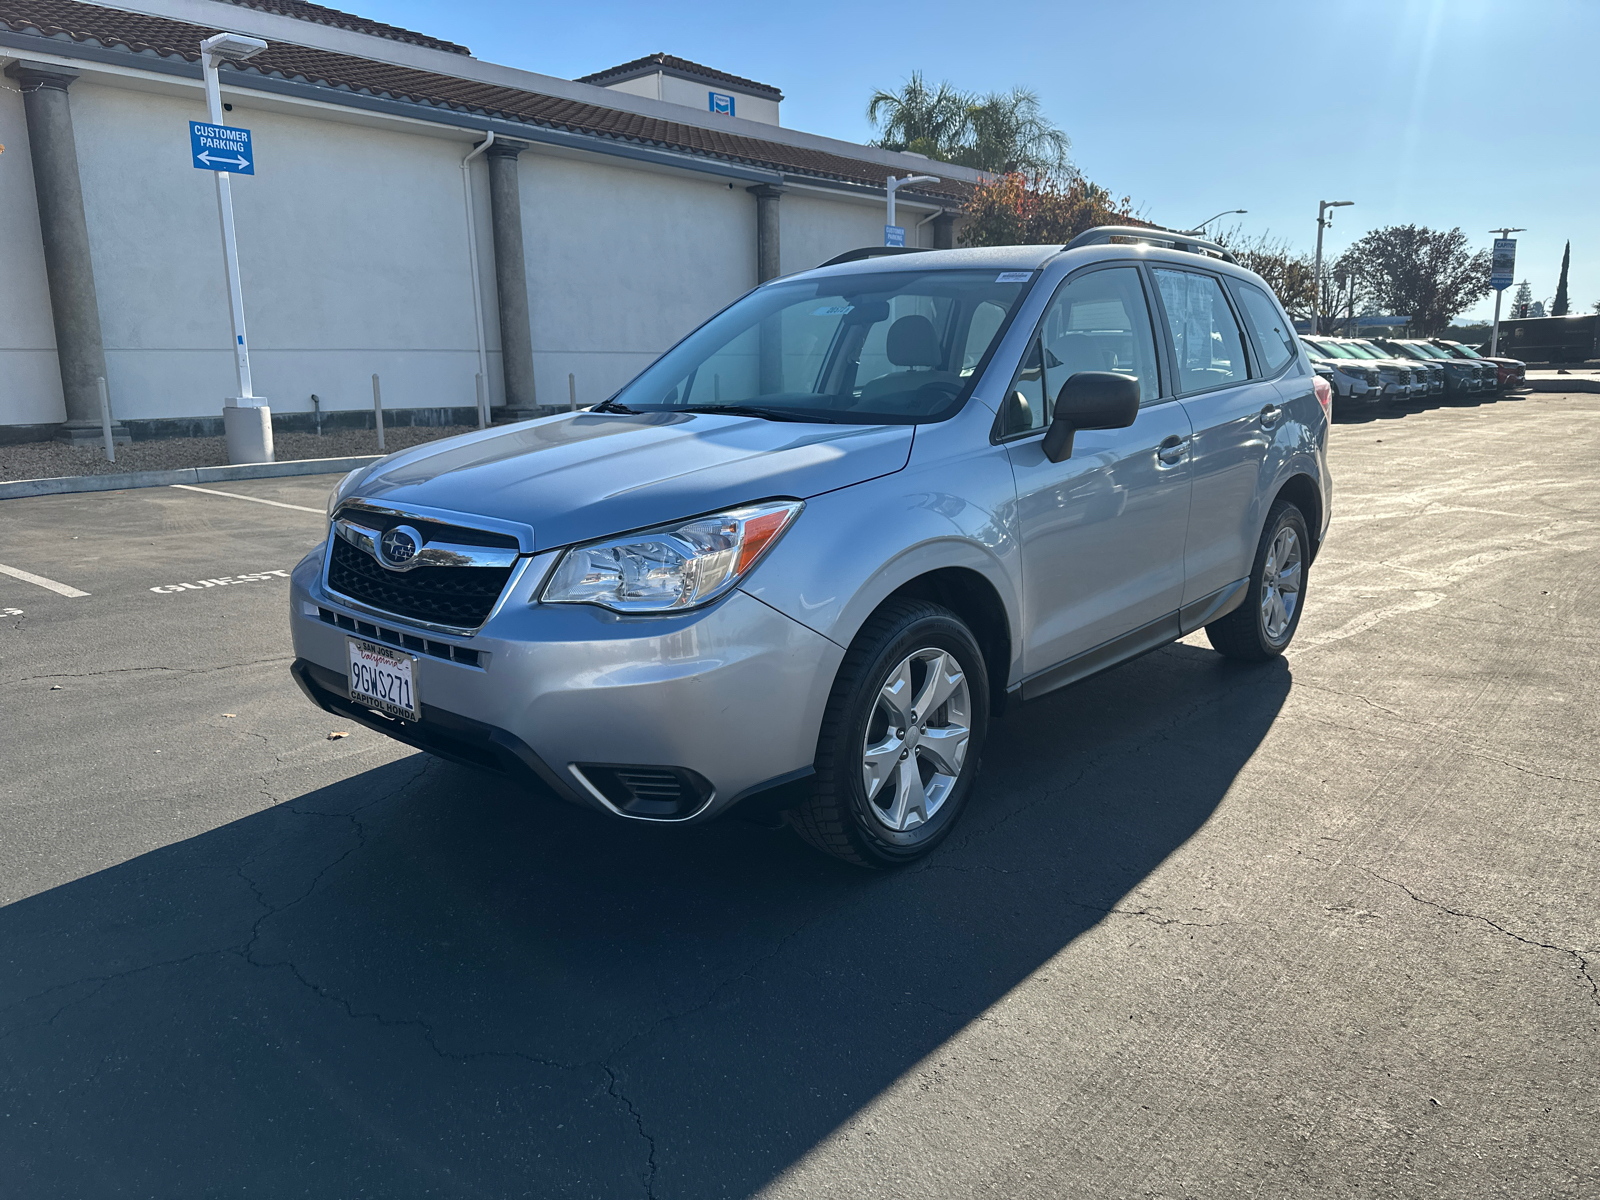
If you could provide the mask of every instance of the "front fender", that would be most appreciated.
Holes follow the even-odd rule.
[[[813,498],[774,552],[746,581],[743,590],[846,648],[869,617],[895,590],[932,571],[955,568],[973,571],[993,588],[1005,613],[1012,656],[1010,674],[1020,669],[1020,558],[1014,530],[1015,488],[1010,466],[1002,448],[983,442],[952,454],[943,452],[951,442],[963,441],[954,421],[935,427],[931,437],[920,428],[911,461],[903,472]]]

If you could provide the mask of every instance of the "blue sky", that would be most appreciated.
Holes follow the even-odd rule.
[[[1133,201],[1150,220],[1181,228],[1224,208],[1246,208],[1245,232],[1268,230],[1310,250],[1318,199],[1353,199],[1356,207],[1340,210],[1326,246],[1333,254],[1369,229],[1399,222],[1461,228],[1478,245],[1488,246],[1492,226],[1520,226],[1517,275],[1546,301],[1554,292],[1564,240],[1574,241],[1570,281],[1574,310],[1587,310],[1600,296],[1600,8],[1596,0],[1278,0],[1274,3],[1133,0],[1117,3],[925,2],[917,5],[664,3],[532,4],[492,0],[332,0],[335,6],[464,43],[480,58],[569,78],[662,50],[780,87],[786,126],[857,141],[872,136],[863,109],[874,88],[895,86],[914,69],[974,91],[1034,87],[1049,115],[1073,137],[1073,157],[1087,176]]]

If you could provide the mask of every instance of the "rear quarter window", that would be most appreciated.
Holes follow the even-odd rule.
[[[1262,359],[1263,374],[1271,375],[1276,373],[1298,355],[1295,336],[1276,304],[1264,291],[1250,283],[1234,280],[1233,285],[1247,324]]]

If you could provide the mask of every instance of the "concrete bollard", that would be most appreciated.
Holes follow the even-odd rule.
[[[275,462],[270,408],[261,397],[240,398],[228,397],[223,410],[227,452],[230,464],[270,463]]]
[[[380,386],[379,375],[374,373],[371,378],[372,382],[373,398],[377,439],[377,446],[380,452],[385,450],[385,435]]]
[[[114,443],[112,423],[107,386],[104,377],[97,377],[96,381],[98,390],[105,452],[108,462],[115,463]]]

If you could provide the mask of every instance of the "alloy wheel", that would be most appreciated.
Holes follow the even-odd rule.
[[[1285,525],[1276,534],[1264,565],[1261,599],[1263,625],[1268,639],[1275,643],[1281,641],[1291,628],[1302,588],[1303,565],[1300,541],[1294,528]]]
[[[898,833],[909,832],[930,821],[948,799],[960,775],[971,734],[972,704],[966,676],[954,654],[934,646],[912,651],[890,673],[879,692],[863,741],[863,781],[870,811],[887,828]]]

